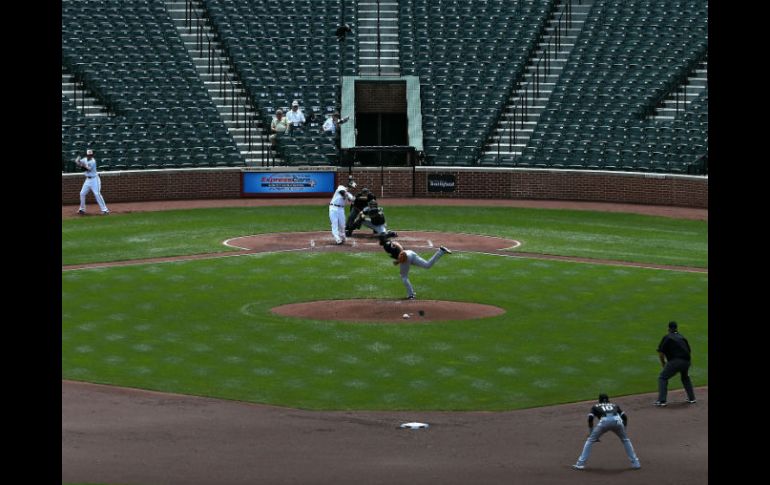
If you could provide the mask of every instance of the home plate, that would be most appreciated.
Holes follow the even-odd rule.
[[[404,423],[400,425],[400,428],[407,429],[426,429],[430,426],[426,423],[414,422],[410,422],[408,423]]]

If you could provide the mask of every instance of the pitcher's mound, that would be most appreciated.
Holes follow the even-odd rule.
[[[272,312],[279,315],[320,320],[336,320],[361,322],[411,323],[474,319],[491,317],[503,314],[505,310],[495,306],[464,302],[433,300],[390,300],[368,299],[354,299],[350,300],[331,300],[297,303],[284,305],[273,308]]]

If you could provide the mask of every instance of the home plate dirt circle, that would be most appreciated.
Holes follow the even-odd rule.
[[[306,319],[325,320],[335,320],[368,323],[374,322],[393,323],[413,323],[475,319],[491,317],[503,314],[505,310],[496,306],[464,302],[433,300],[391,300],[369,299],[354,299],[350,300],[330,300],[296,303],[279,306],[270,309],[275,314]]]
[[[335,243],[329,231],[278,233],[236,237],[223,241],[226,246],[257,252],[297,250],[372,251],[382,250],[378,240],[369,230],[357,231],[340,246]],[[491,252],[520,247],[521,243],[516,240],[498,237],[457,233],[406,231],[397,231],[399,235],[395,240],[399,242],[407,249],[418,251],[424,251],[444,246],[452,250],[484,252]]]

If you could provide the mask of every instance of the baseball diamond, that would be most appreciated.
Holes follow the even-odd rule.
[[[666,414],[653,406],[656,375],[625,363],[619,368],[646,393],[612,392],[633,418],[629,434],[645,468],[630,475],[623,472],[623,447],[605,447],[591,459],[591,468],[599,473],[576,476],[570,465],[584,438],[582,416],[593,391],[574,402],[543,407],[521,392],[557,397],[561,391],[552,387],[559,377],[536,376],[545,361],[560,360],[584,345],[586,362],[601,362],[601,356],[590,352],[592,339],[575,326],[569,342],[557,340],[550,351],[537,350],[525,336],[538,333],[526,320],[532,319],[553,338],[558,327],[548,321],[549,310],[534,299],[559,280],[573,280],[584,272],[596,288],[633,287],[636,276],[662,288],[670,277],[682,294],[646,296],[692,306],[692,297],[705,290],[707,268],[540,254],[518,238],[404,229],[398,237],[426,256],[446,242],[456,254],[431,270],[437,280],[430,283],[415,273],[424,300],[404,301],[397,278],[388,278],[390,264],[376,277],[380,247],[373,235],[354,233],[341,248],[323,231],[285,232],[223,238],[218,244],[230,251],[195,255],[67,265],[62,267],[64,305],[63,356],[63,482],[129,483],[133,475],[142,483],[157,482],[162,473],[164,483],[252,483],[256,475],[266,483],[375,483],[380,475],[389,477],[387,483],[509,483],[512,476],[528,476],[528,483],[614,483],[620,472],[627,483],[679,483],[680,477],[706,484],[708,393],[704,350],[693,374],[699,402],[687,408],[682,390],[672,385]],[[85,281],[114,296],[106,304],[85,303],[92,317],[77,317],[78,295],[69,291],[70,283]],[[451,309],[437,320],[435,312],[453,305],[499,301],[500,290],[514,297],[484,318],[475,319]],[[412,409],[365,411],[373,405],[339,400],[380,394],[379,407],[411,395]],[[618,385],[604,379],[580,381],[579,363],[558,363],[560,373],[584,388]],[[497,394],[522,409],[489,407],[495,413],[472,411],[461,404],[472,396],[480,398],[474,409],[485,409],[484,398]],[[151,213],[141,211],[166,204],[112,204],[114,218],[92,219],[100,222]],[[273,400],[268,388],[252,388],[251,397],[229,393],[246,382],[273,382],[289,400]],[[560,298],[550,301],[570,328],[589,315],[571,305],[559,310]],[[267,314],[309,306],[310,327],[295,316],[273,321]],[[506,329],[503,318],[515,323],[518,346],[502,334],[488,341],[482,335],[496,328]],[[426,397],[459,405],[460,413],[415,405]],[[180,448],[208,450],[195,462],[171,460]],[[329,267],[331,286],[307,272],[310,264]],[[209,383],[197,390],[166,371],[178,366],[186,368],[184,382]],[[266,283],[282,289],[284,280],[290,285],[282,298],[268,296]],[[151,295],[167,282],[169,302],[153,301]],[[398,429],[401,422],[429,422],[428,429]],[[129,371],[94,375],[95,358],[109,369]],[[610,306],[631,304],[633,300],[607,294]],[[119,304],[129,293],[143,299],[131,308]],[[677,440],[660,442],[655,429],[664,429]],[[479,271],[487,273],[486,281],[463,285]],[[624,338],[618,350],[627,353],[638,344]],[[622,315],[601,317],[620,318],[637,333],[643,330]],[[480,352],[469,343],[481,338],[487,350]],[[458,384],[437,395],[439,382]],[[348,279],[361,297],[340,302],[351,295]],[[367,373],[388,387],[377,391]],[[309,397],[328,403],[315,410]],[[185,309],[173,309],[175,300],[188,302]],[[327,385],[340,379],[341,388],[333,391]],[[697,337],[692,344],[702,348],[706,338]],[[154,369],[147,356],[165,364]],[[606,333],[614,327],[592,322]],[[245,291],[241,304],[230,298]],[[152,416],[152,430],[145,428],[147,416]],[[105,344],[89,339],[101,333]],[[495,275],[500,270],[509,273],[512,279]],[[528,380],[527,390],[513,390]],[[392,315],[377,317],[392,306]],[[144,338],[159,330],[154,340]]]
[[[723,293],[709,285],[709,0],[705,0],[65,0],[61,1],[61,301],[61,327],[42,354],[58,357],[53,391],[62,393],[62,485],[508,485],[672,485],[709,483],[709,340],[724,323],[710,320],[710,296]]]

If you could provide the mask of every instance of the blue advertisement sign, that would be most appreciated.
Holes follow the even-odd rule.
[[[333,193],[335,189],[335,172],[242,172],[242,196],[257,195],[300,195],[305,194],[316,195]]]

